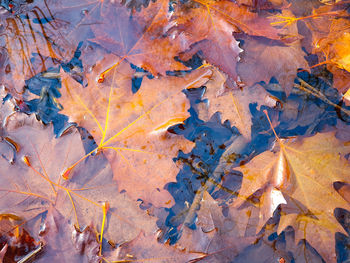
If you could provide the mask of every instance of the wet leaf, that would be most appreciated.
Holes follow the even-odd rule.
[[[200,118],[206,121],[216,112],[220,112],[222,120],[229,120],[231,125],[237,128],[242,135],[249,141],[251,137],[251,132],[252,118],[249,107],[250,103],[257,103],[259,109],[261,105],[267,105],[273,107],[277,104],[276,100],[271,96],[268,93],[265,89],[259,86],[246,87],[242,89],[235,89],[227,87],[226,82],[227,79],[225,75],[219,71],[214,69],[214,73],[210,81],[206,85],[205,93],[203,99],[208,100],[200,106],[199,113]]]
[[[302,214],[290,214],[282,215],[280,224],[279,232],[289,225],[294,226],[296,233],[296,241],[305,238],[326,259],[330,262],[335,262],[334,233],[344,231],[333,215],[334,209],[339,208],[349,209],[349,205],[333,187],[333,183],[339,181],[348,183],[349,164],[342,156],[349,152],[349,147],[333,137],[334,133],[324,133],[307,138],[285,143],[279,140],[280,151],[276,153],[268,151],[261,154],[254,158],[247,164],[240,168],[244,176],[239,198],[244,200],[260,189],[263,191],[260,213],[260,228],[271,216],[278,205],[287,203],[283,195],[285,195],[298,201],[306,207],[315,217]],[[242,201],[237,201],[238,205]]]
[[[250,35],[257,36],[263,36],[268,38],[280,40],[278,30],[269,25],[269,21],[265,18],[251,12],[246,8],[242,6],[240,7],[232,2],[226,1],[214,2],[216,1],[194,1],[195,7],[190,9],[188,4],[180,4],[175,9],[175,20],[177,25],[174,30],[176,29],[178,36],[185,35],[187,42],[191,43],[191,50],[180,56],[185,60],[200,50],[204,59],[216,66],[225,73],[233,80],[239,82],[239,78],[236,69],[236,64],[239,60],[239,55],[242,51],[237,40],[233,37],[233,33],[238,32],[243,32]]]
[[[99,44],[119,56],[125,58],[132,63],[149,71],[154,75],[160,74],[165,75],[167,70],[184,70],[188,68],[173,58],[179,54],[179,52],[188,48],[188,44],[181,40],[181,38],[174,38],[167,34],[167,25],[170,14],[168,12],[168,1],[162,0],[155,3],[151,3],[147,9],[143,9],[130,17],[130,11],[118,3],[106,3],[95,9],[91,15],[92,17],[92,29],[95,35],[92,41]],[[116,59],[115,63],[119,62]]]
[[[62,97],[63,113],[67,114],[72,120],[87,128],[98,143],[98,150],[102,150],[106,153],[114,171],[114,177],[117,181],[119,190],[126,190],[128,194],[136,200],[140,198],[157,206],[170,205],[172,198],[163,188],[167,182],[175,180],[177,168],[172,159],[180,149],[184,151],[190,151],[192,143],[182,138],[173,136],[167,132],[167,128],[183,121],[189,116],[187,111],[189,107],[186,97],[181,91],[187,88],[198,87],[205,83],[211,75],[211,70],[207,68],[202,68],[182,77],[164,77],[157,79],[144,79],[140,89],[135,95],[132,91],[130,84],[133,71],[127,63],[123,63],[116,69],[105,76],[105,83],[95,82],[101,72],[115,61],[115,55],[105,58],[94,70],[89,76],[89,85],[86,89],[63,72],[63,86]]]
[[[112,241],[121,243],[132,239],[139,234],[140,229],[144,229],[147,233],[154,230],[154,220],[138,208],[138,204],[130,199],[124,194],[118,194],[117,186],[112,179],[113,175],[107,160],[102,155],[92,156],[72,172],[72,180],[67,181],[63,179],[61,175],[65,168],[78,160],[84,155],[84,149],[81,142],[80,135],[75,129],[58,139],[54,139],[54,135],[51,126],[44,126],[31,117],[23,116],[21,125],[12,126],[8,124],[7,135],[19,145],[18,158],[15,163],[10,163],[4,159],[0,159],[2,168],[1,177],[1,188],[0,209],[2,213],[11,211],[27,221],[45,212],[53,205],[64,219],[73,223],[79,229],[92,224],[103,236]],[[17,114],[12,121],[18,122],[23,115]],[[110,209],[105,209],[107,204]]]
[[[113,252],[114,253],[107,258],[112,261],[133,261],[138,262],[151,261],[163,263],[178,262],[189,262],[192,260],[200,260],[205,254],[192,251],[181,250],[167,244],[163,244],[158,242],[155,235],[147,235],[144,233],[140,233],[135,239],[129,242],[124,244]]]

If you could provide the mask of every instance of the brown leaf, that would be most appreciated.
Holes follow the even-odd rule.
[[[34,20],[43,19],[39,16],[46,14],[49,19],[52,15],[45,4],[38,4],[37,10],[32,6],[25,7],[30,10],[23,10],[24,15],[5,15],[0,18],[1,25],[6,29],[6,33],[2,33],[1,37],[4,42],[7,55],[4,84],[12,91],[16,93],[21,93],[25,84],[24,81],[49,68],[58,64],[60,60],[64,61],[72,57],[76,46],[67,44],[61,33],[57,28],[57,21],[48,22],[46,26],[41,23],[35,23]],[[36,11],[40,9],[40,14]]]
[[[11,214],[0,214],[0,262],[16,262],[20,259],[24,257],[29,253],[34,250],[38,243],[34,240],[32,236],[23,228],[23,220],[19,217],[15,215]]]
[[[283,3],[285,5],[284,0],[237,0],[237,2],[238,4],[247,6],[257,10],[266,9],[273,9],[271,8],[281,7]]]
[[[325,217],[321,215],[317,219],[301,214],[287,214],[281,216],[280,222],[277,233],[280,234],[286,227],[291,226],[295,229],[295,240],[296,244],[303,239],[307,240],[318,252],[323,258],[327,262],[336,262],[335,245],[335,233],[340,232],[346,234],[346,233],[335,218]]]
[[[248,215],[244,209],[237,213],[233,212],[230,216],[226,217],[222,214],[222,210],[216,201],[212,198],[208,192],[204,192],[201,203],[201,207],[198,213],[198,218],[197,225],[200,230],[209,235],[210,241],[203,252],[207,254],[202,260],[204,262],[232,262],[232,259],[244,248],[253,243],[258,238],[255,236],[245,237],[243,232],[243,236],[237,231],[241,226],[240,220],[245,221],[245,219]]]
[[[44,223],[41,227],[40,237],[43,242],[44,252],[37,258],[35,262],[83,262],[96,263],[100,262],[100,258],[99,254],[100,250],[100,245],[96,234],[88,225],[83,231],[75,229],[64,216],[59,213],[54,207],[50,207]]]
[[[304,57],[306,55],[302,48],[299,40],[294,41],[290,44],[284,45],[280,43],[272,42],[265,39],[248,38],[244,38],[245,42],[243,46],[244,52],[241,56],[242,60],[238,64],[237,71],[243,83],[250,86],[257,82],[264,81],[268,83],[272,77],[275,77],[286,91],[287,95],[291,92],[297,72],[298,68],[308,69],[309,67]],[[282,31],[290,38],[298,37],[298,31],[295,23]],[[281,15],[293,17],[291,13],[285,10]]]

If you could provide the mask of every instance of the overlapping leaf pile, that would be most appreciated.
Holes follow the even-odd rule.
[[[48,262],[144,262],[323,262],[345,262],[348,257],[350,163],[349,129],[350,31],[349,23],[350,1],[249,0],[127,1],[38,1],[1,1],[0,12],[0,66],[1,102],[0,153],[0,262]]]

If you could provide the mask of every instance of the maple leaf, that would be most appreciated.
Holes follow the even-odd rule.
[[[350,43],[350,32],[345,32],[340,38],[336,39],[333,47],[334,51],[335,54],[333,59],[332,59],[339,67],[344,69],[350,72],[350,47],[349,49]]]
[[[299,68],[309,69],[308,63],[305,59],[305,54],[301,46],[300,40],[296,40],[286,45],[282,43],[272,43],[262,39],[257,39],[245,37],[245,41],[242,47],[245,51],[241,56],[242,58],[240,62],[237,66],[237,71],[243,83],[249,86],[261,81],[269,82],[272,77],[276,78],[285,90],[287,95],[292,91],[295,76]],[[288,38],[298,38],[298,32],[297,25],[295,24],[279,30]],[[293,17],[290,11],[286,10],[283,10],[282,15]],[[254,71],[254,75],[250,73]]]
[[[280,7],[285,2],[282,0],[237,0],[237,3],[241,5],[245,5],[254,9],[260,10],[263,9],[270,9],[278,7]]]
[[[86,226],[83,230],[77,229],[72,225],[52,206],[51,206],[46,214],[45,223],[41,225],[40,234],[39,232],[41,243],[44,251],[36,258],[35,262],[46,262],[50,261],[55,262],[85,262],[96,263],[101,261],[100,252],[100,245],[93,226]]]
[[[288,262],[313,263],[319,263],[324,262],[317,252],[305,241],[296,243],[294,236],[294,231],[292,228],[288,228],[279,235],[276,234],[277,225],[272,218],[271,223],[267,223],[260,238],[253,244],[246,248],[235,258],[235,262],[239,263],[248,262],[257,262],[266,263],[273,262],[284,263]]]
[[[189,8],[188,4],[180,4],[175,9],[174,21],[176,22],[176,26],[169,30],[179,37],[183,35],[187,42],[191,44],[191,49],[180,56],[185,61],[198,51],[202,51],[202,58],[214,65],[227,74],[233,81],[239,81],[235,66],[239,58],[240,51],[239,43],[233,36],[233,32],[242,32],[256,36],[262,36],[273,39],[280,39],[278,30],[272,27],[265,18],[259,16],[255,13],[250,12],[247,8],[228,1],[193,1],[192,4],[198,4],[193,8]]]
[[[308,69],[309,67],[304,57],[305,55],[301,48],[300,43],[295,42],[289,46],[280,46],[268,44],[254,39],[244,39],[247,40],[243,46],[245,51],[240,62],[237,67],[237,71],[243,83],[249,86],[260,81],[269,82],[272,77],[276,78],[284,89],[288,96],[292,90],[294,83],[294,79],[299,68]],[[254,75],[250,73],[254,71]]]
[[[17,147],[18,151],[17,158],[12,163],[3,158],[0,159],[2,169],[0,180],[0,213],[13,213],[27,221],[45,212],[52,206],[67,220],[76,225],[78,229],[91,224],[100,232],[100,242],[103,236],[116,243],[121,243],[132,239],[139,234],[140,229],[144,229],[147,233],[155,229],[154,220],[138,208],[138,204],[130,199],[124,194],[118,194],[117,187],[112,179],[113,175],[107,160],[102,155],[92,156],[72,172],[74,179],[67,181],[63,180],[61,174],[64,168],[75,162],[84,155],[84,151],[79,132],[74,129],[59,139],[55,139],[51,126],[44,127],[33,115],[29,117],[24,114],[15,114],[6,126],[6,134]],[[15,122],[14,126],[11,122]]]
[[[16,260],[23,257],[27,252],[33,250],[37,244],[37,243],[30,235],[21,225],[24,221],[19,217],[12,214],[0,214],[0,262],[16,262]]]
[[[188,151],[192,147],[193,143],[177,136],[172,136],[166,131],[169,126],[180,123],[189,116],[187,111],[189,104],[185,95],[181,91],[186,88],[198,87],[204,84],[212,74],[211,70],[207,68],[202,68],[182,77],[164,77],[157,79],[144,79],[139,91],[134,94],[130,87],[130,80],[133,72],[128,63],[123,62],[114,70],[107,73],[104,83],[97,83],[96,79],[102,71],[112,65],[117,60],[116,56],[112,55],[106,57],[93,71],[89,76],[89,86],[85,89],[66,74],[62,73],[62,81],[63,85],[62,96],[63,113],[70,116],[71,120],[88,129],[98,143],[98,150],[104,150],[111,163],[120,190],[126,190],[129,195],[136,199],[140,198],[157,206],[171,205],[167,201],[173,200],[167,191],[162,189],[167,182],[175,180],[177,168],[171,158],[175,156],[179,150]]]
[[[131,18],[129,10],[119,3],[105,3],[91,13],[92,25],[91,27],[95,35],[92,41],[104,47],[119,56],[124,57],[132,63],[147,70],[156,76],[159,73],[164,76],[167,70],[173,71],[176,70],[184,70],[188,68],[173,58],[179,54],[179,52],[188,48],[188,44],[180,38],[174,38],[166,33],[169,13],[168,0],[161,0],[156,3],[150,3],[149,7],[133,14]]]
[[[298,30],[299,34],[303,36],[302,43],[303,46],[307,52],[316,54],[319,59],[319,63],[315,62],[311,67],[314,68],[323,65],[327,65],[328,70],[333,73],[333,77],[334,85],[339,91],[343,92],[347,91],[349,74],[345,71],[339,69],[344,69],[344,65],[341,64],[346,62],[346,45],[337,45],[336,43],[343,41],[346,43],[346,36],[349,32],[349,28],[350,24],[347,18],[348,16],[346,9],[347,5],[346,1],[342,3],[340,1],[339,4],[334,3],[330,5],[322,5],[318,8],[312,7],[309,14],[304,16],[296,17],[289,15],[274,16],[280,21],[273,22],[273,24],[280,24],[286,26],[284,27],[296,26],[296,22],[299,22]],[[341,55],[338,55],[338,51],[343,52],[345,61],[342,61]]]
[[[335,233],[338,232],[342,233],[346,235],[346,233],[342,227],[335,218],[320,216],[316,219],[306,215],[302,214],[282,214],[279,225],[277,233],[280,234],[286,227],[291,226],[295,229],[295,242],[297,243],[303,239],[307,240],[318,252],[323,258],[327,262],[336,262],[335,245]]]
[[[306,217],[300,214],[282,216],[280,230],[289,225],[293,225],[297,234],[297,241],[305,237],[319,252],[326,259],[335,262],[334,239],[335,232],[345,232],[333,216],[334,208],[350,209],[349,205],[333,187],[334,182],[349,182],[349,164],[342,156],[350,151],[349,146],[334,138],[334,133],[323,133],[307,138],[285,143],[279,139],[280,151],[276,153],[267,151],[253,158],[247,165],[242,166],[238,169],[244,174],[242,186],[239,193],[241,201],[236,201],[237,205],[261,188],[264,192],[260,212],[261,221],[258,225],[262,226],[268,218],[270,218],[276,207],[280,204],[286,203],[285,196],[295,199],[306,207],[316,218]],[[305,230],[300,222],[304,222]]]

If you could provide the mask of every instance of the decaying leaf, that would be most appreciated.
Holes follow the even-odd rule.
[[[350,24],[347,11],[348,5],[347,1],[339,1],[339,3],[333,3],[329,5],[323,5],[317,8],[314,8],[312,14],[308,16],[297,18],[298,20],[302,20],[299,28],[300,33],[305,37],[302,41],[303,45],[308,52],[316,54],[319,59],[318,63],[312,67],[324,65],[326,64],[329,71],[333,73],[334,87],[344,93],[347,89],[349,80],[348,63],[347,58],[349,54],[348,44],[349,40],[348,39]]]
[[[193,143],[180,137],[171,136],[167,131],[168,126],[180,123],[189,116],[188,110],[189,106],[185,95],[181,91],[187,88],[198,87],[204,84],[212,74],[210,69],[202,68],[182,77],[162,77],[158,79],[144,79],[140,90],[134,95],[129,84],[132,75],[132,71],[128,63],[121,63],[119,67],[106,75],[104,83],[97,83],[96,79],[102,71],[116,61],[115,55],[105,58],[94,70],[89,76],[89,85],[86,89],[66,74],[62,73],[63,88],[61,101],[64,108],[63,112],[67,114],[74,121],[87,128],[98,143],[98,149],[105,151],[114,171],[114,177],[117,181],[120,190],[126,190],[128,194],[136,200],[140,198],[157,206],[170,205],[171,197],[163,188],[166,183],[175,179],[177,168],[172,159],[180,150],[189,151]]]
[[[23,223],[23,219],[13,214],[1,214],[0,217],[0,262],[16,262],[21,259],[25,257],[27,253],[31,252],[40,243],[35,241],[31,235],[21,226]]]
[[[70,58],[74,52],[75,46],[67,43],[66,39],[62,37],[60,33],[56,28],[60,24],[56,21],[51,21],[50,14],[50,9],[47,5],[35,3],[24,6],[20,11],[21,15],[8,12],[1,15],[0,22],[3,28],[6,28],[6,34],[2,33],[0,38],[1,42],[5,44],[7,56],[8,57],[4,66],[5,70],[5,78],[2,82],[7,85],[12,91],[21,93],[25,84],[24,80],[28,79],[41,72],[46,70],[50,67],[58,64],[62,60],[66,60]],[[44,14],[44,18],[40,17]]]
[[[282,4],[284,4],[284,0],[237,0],[237,3],[241,5],[245,5],[254,9],[260,10],[265,9],[270,9],[278,7],[281,7]]]
[[[336,262],[335,247],[343,246],[335,238],[337,231],[345,235],[347,215],[340,219],[338,211],[349,210],[349,147],[348,136],[348,106],[350,70],[349,0],[235,0],[156,0],[30,1],[15,0],[0,2],[0,262],[52,261],[91,262],[144,262],[294,262]],[[51,124],[57,116],[61,116],[62,126],[71,127],[55,138]],[[262,109],[267,109],[273,120],[266,118]],[[34,116],[17,112],[35,113],[40,122]]]
[[[333,47],[335,55],[334,56],[333,61],[341,68],[346,70],[350,73],[350,32],[344,32],[342,36],[340,38],[336,39],[334,44]]]
[[[90,16],[90,23],[95,36],[92,41],[97,43],[121,57],[126,57],[132,63],[149,71],[154,75],[165,75],[167,70],[183,70],[188,68],[173,58],[179,54],[179,52],[188,48],[188,43],[184,42],[181,38],[175,38],[167,34],[167,23],[171,15],[168,11],[168,1],[164,0],[160,0],[155,3],[151,3],[147,9],[143,9],[130,17],[130,11],[118,2],[112,1],[103,4],[94,10]]]
[[[49,209],[45,219],[45,223],[41,225],[40,238],[42,243],[43,249],[36,257],[35,262],[46,262],[50,261],[55,262],[83,262],[96,263],[100,262],[101,258],[99,254],[100,252],[100,246],[98,238],[97,240],[98,235],[94,231],[94,227],[88,226],[83,230],[76,229],[73,225],[58,212],[52,205]]]

